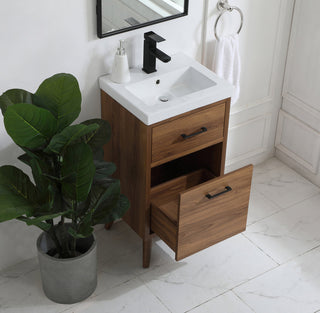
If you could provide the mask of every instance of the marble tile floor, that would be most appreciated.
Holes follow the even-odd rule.
[[[148,313],[184,313],[311,313],[320,312],[320,189],[312,184],[277,159],[273,158],[255,167],[252,188],[247,230],[243,233],[233,237],[183,260],[175,263],[173,252],[159,239],[154,240],[150,269],[142,269],[141,264],[142,247],[140,238],[124,223],[120,222],[115,224],[110,232],[101,229],[96,232],[98,243],[98,286],[93,295],[81,303],[70,305],[55,304],[46,298],[41,288],[40,276],[36,259],[31,259],[0,272],[0,313],[7,313],[88,313]]]

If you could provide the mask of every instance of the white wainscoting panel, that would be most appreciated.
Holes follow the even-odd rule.
[[[282,109],[294,116],[320,133],[320,39],[320,20],[318,14],[320,10],[320,1],[316,0],[302,1],[304,0],[297,0],[295,7],[287,61],[283,91],[283,102]]]
[[[300,100],[288,93],[286,93],[284,98],[283,99],[282,110],[288,112],[292,115],[306,124],[317,131],[320,132],[320,112],[307,105],[302,101]]]
[[[320,113],[320,103],[319,99],[320,95],[320,31],[320,21],[318,12],[320,11],[320,0],[296,0],[288,56],[283,95],[285,99],[289,96],[303,107],[308,107]]]
[[[282,110],[280,111],[275,147],[276,145],[276,155],[282,160],[313,182],[319,185],[320,177],[319,167],[320,153],[320,21],[318,12],[320,11],[320,0],[296,0],[294,10],[290,40],[283,89],[283,97]]]
[[[271,114],[266,114],[253,119],[251,119],[241,124],[237,124],[236,126],[230,127],[229,132],[227,155],[227,166],[237,163],[255,156],[267,151],[268,145],[268,139],[270,134],[271,118]]]
[[[302,122],[285,112],[281,110],[279,114],[278,128],[276,140],[276,148],[291,158],[296,162],[314,174],[318,174],[320,155],[320,134]]]

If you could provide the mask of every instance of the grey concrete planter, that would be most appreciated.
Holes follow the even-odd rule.
[[[97,283],[97,264],[96,241],[94,235],[88,238],[80,239],[77,242],[77,246],[86,247],[90,249],[83,254],[77,257],[68,259],[60,259],[49,256],[46,252],[50,250],[54,245],[51,239],[46,233],[42,233],[37,240],[37,248],[43,288],[44,292],[48,298],[55,302],[65,304],[70,304],[82,301],[91,295],[95,290]]]

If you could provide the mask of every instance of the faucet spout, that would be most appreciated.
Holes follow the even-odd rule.
[[[151,54],[155,56],[158,59],[165,63],[169,63],[167,62],[171,61],[171,57],[170,56],[166,54],[162,51],[158,49],[154,50],[156,51],[151,51]]]
[[[160,42],[164,41],[165,39],[151,31],[144,34],[144,51],[143,66],[142,70],[147,73],[151,73],[156,72],[156,60],[157,58],[163,62],[168,63],[171,59],[171,57],[162,51],[157,48],[157,43]]]

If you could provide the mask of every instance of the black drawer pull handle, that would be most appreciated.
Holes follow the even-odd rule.
[[[181,134],[181,135],[183,139],[187,139],[193,137],[202,133],[207,132],[207,128],[205,127],[201,127],[201,131],[188,135],[184,134]]]
[[[206,196],[208,199],[212,199],[217,197],[228,192],[232,191],[232,188],[230,186],[226,186],[224,191],[216,194],[214,195],[207,194]]]

